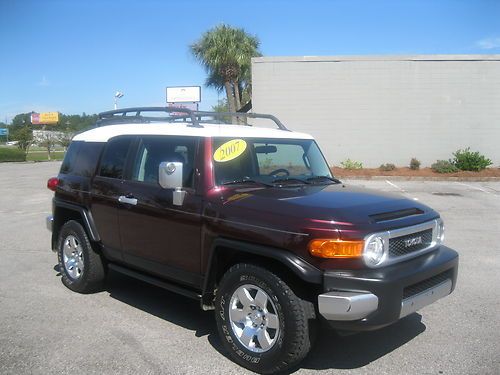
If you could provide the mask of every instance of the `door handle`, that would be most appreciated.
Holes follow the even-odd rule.
[[[121,204],[122,203],[133,205],[137,205],[138,201],[136,198],[129,197],[125,196],[119,196],[118,200]]]

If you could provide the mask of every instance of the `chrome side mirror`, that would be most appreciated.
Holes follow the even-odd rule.
[[[162,162],[159,166],[159,183],[162,188],[167,189],[174,189],[173,194],[173,204],[178,206],[182,206],[186,195],[186,191],[182,190],[183,180],[183,163],[179,162]]]
[[[183,163],[179,162],[170,162],[161,162],[159,166],[159,183],[162,188],[166,189],[170,189],[181,188],[183,183]]]

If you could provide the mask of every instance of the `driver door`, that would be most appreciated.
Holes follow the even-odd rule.
[[[167,278],[173,279],[196,287],[201,283],[200,270],[200,246],[202,197],[195,192],[194,162],[199,140],[195,137],[159,136],[150,137],[144,136],[139,139],[131,165],[130,174],[123,183],[122,190],[126,198],[118,211],[123,260],[136,268]],[[173,189],[163,189],[158,182],[159,166],[160,162],[180,162],[183,166],[183,189],[187,192],[182,206],[173,205]]]

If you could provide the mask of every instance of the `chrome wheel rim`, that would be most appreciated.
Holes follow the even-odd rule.
[[[280,329],[280,322],[276,307],[269,295],[262,289],[256,285],[245,284],[236,289],[231,298],[229,306],[229,317],[231,324],[232,331],[240,343],[249,351],[260,353],[270,350],[274,345],[279,337]]]
[[[83,253],[83,249],[78,239],[74,235],[70,235],[65,238],[63,245],[63,261],[65,269],[68,275],[73,279],[77,279],[81,277],[83,273],[84,268]]]

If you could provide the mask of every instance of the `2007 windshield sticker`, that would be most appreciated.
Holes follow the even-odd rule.
[[[242,139],[234,139],[225,143],[218,147],[214,153],[213,157],[216,162],[226,162],[235,159],[243,154],[246,149],[247,145],[246,141]]]

